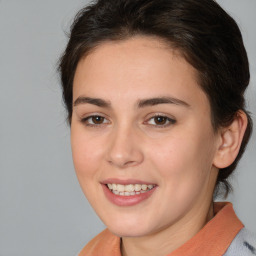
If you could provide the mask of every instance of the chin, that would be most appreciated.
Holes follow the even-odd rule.
[[[119,237],[140,237],[144,236],[148,234],[146,231],[140,229],[139,231],[137,226],[137,230],[129,230],[122,228],[124,229],[118,228],[108,228],[112,233]]]
[[[147,224],[142,222],[143,221],[130,223],[125,223],[121,221],[118,221],[113,224],[115,225],[106,225],[109,230],[114,234],[119,237],[141,237],[149,234],[153,232],[152,227],[150,228]]]

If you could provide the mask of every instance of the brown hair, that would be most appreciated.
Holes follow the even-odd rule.
[[[245,109],[244,93],[249,83],[250,76],[248,60],[240,31],[235,21],[213,0],[98,0],[80,11],[76,16],[71,29],[70,39],[59,64],[63,93],[63,97],[68,113],[68,120],[71,121],[73,93],[72,95],[73,80],[77,65],[80,59],[94,49],[98,45],[105,41],[118,40],[123,40],[136,35],[155,36],[165,40],[173,48],[177,49],[184,57],[198,72],[199,84],[208,97],[211,107],[211,116],[213,128],[216,130],[220,127],[228,126],[234,119],[238,111],[242,110],[247,114],[248,124],[239,153],[235,161],[229,166],[220,170],[217,181],[217,189],[223,184],[227,195],[231,187],[227,179],[234,170],[246,147],[252,131],[252,121],[249,114]]]

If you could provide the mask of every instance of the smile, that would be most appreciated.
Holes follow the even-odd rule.
[[[112,180],[107,180],[101,183],[102,188],[105,195],[108,200],[112,203],[118,206],[132,206],[143,202],[144,201],[148,200],[156,190],[158,186],[157,184],[148,184],[145,182],[137,181],[133,180],[129,180],[123,181],[125,180],[110,179]]]
[[[150,185],[144,184],[129,184],[125,185],[121,184],[107,184],[108,189],[114,194],[116,195],[125,196],[129,196],[138,195],[142,193],[146,193],[147,192],[155,187],[155,185],[149,184]]]

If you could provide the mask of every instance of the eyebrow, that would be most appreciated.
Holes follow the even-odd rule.
[[[172,104],[179,105],[187,107],[190,107],[190,105],[186,102],[176,98],[170,97],[155,97],[157,98],[144,99],[139,101],[138,103],[138,107],[140,108],[144,107],[157,105],[160,104]]]
[[[155,97],[157,98],[153,98],[138,100],[137,105],[138,108],[142,108],[144,107],[157,105],[162,104],[171,104],[183,106],[188,107],[190,107],[190,105],[186,102],[176,98],[170,97]],[[111,104],[110,102],[99,98],[95,98],[80,96],[75,101],[73,105],[76,106],[82,104],[90,104],[105,108],[111,108]]]
[[[95,105],[101,107],[108,108],[112,107],[111,106],[110,102],[106,101],[102,99],[97,98],[85,97],[81,96],[79,97],[75,100],[75,101],[73,105],[76,106],[82,104],[90,104]]]

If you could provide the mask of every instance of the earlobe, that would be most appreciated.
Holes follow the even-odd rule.
[[[239,151],[243,138],[247,126],[248,120],[246,114],[241,110],[239,111],[238,111],[232,123],[227,127],[220,128],[219,135],[220,142],[219,143],[215,157],[213,163],[214,166],[220,169],[225,168],[232,164],[236,158],[239,152]]]

